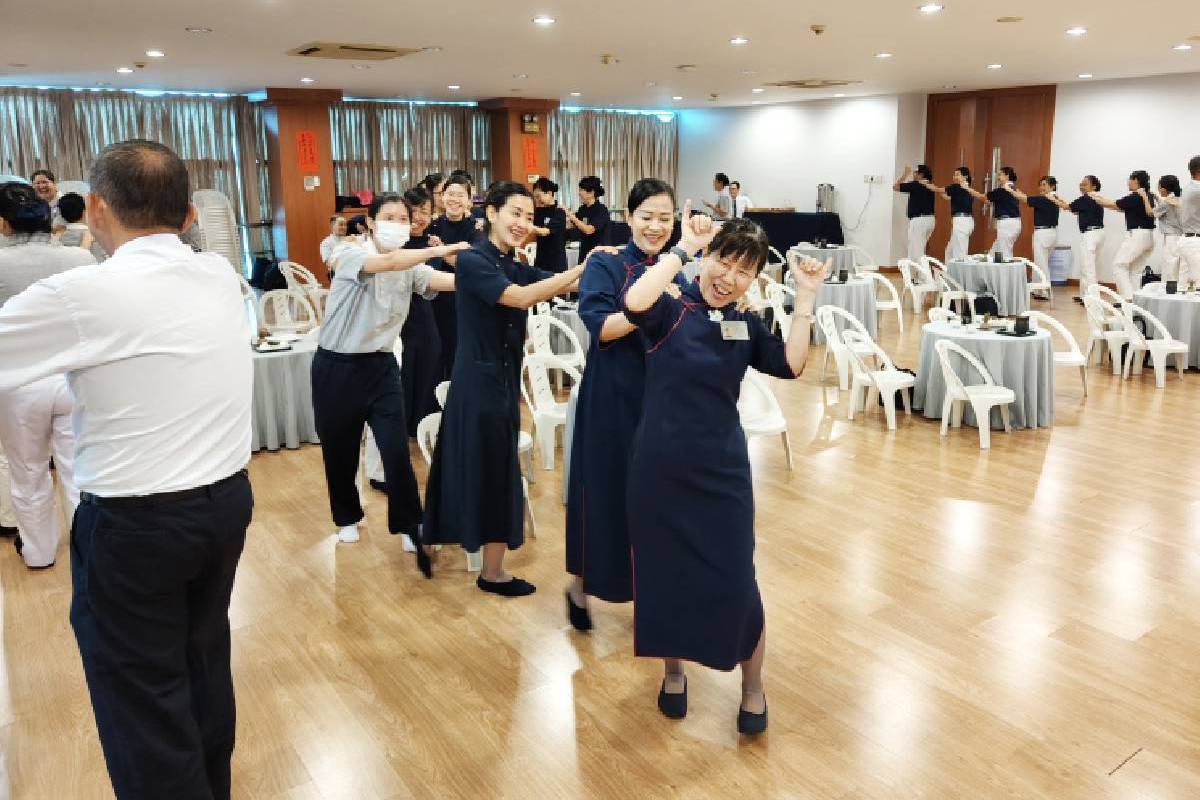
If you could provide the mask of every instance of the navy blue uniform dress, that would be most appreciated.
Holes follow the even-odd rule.
[[[567,261],[565,249],[566,239],[566,216],[564,211],[555,205],[548,207],[540,207],[535,210],[535,226],[549,229],[549,235],[538,237],[534,264],[537,268],[556,273],[566,271]]]
[[[590,234],[584,234],[580,231],[580,244],[579,263],[583,264],[589,252],[595,247],[608,244],[608,230],[611,217],[609,210],[603,203],[596,201],[589,205],[581,205],[576,213],[576,217],[594,228],[594,232]]]
[[[484,544],[503,542],[512,550],[523,544],[523,498],[517,448],[519,425],[520,375],[528,312],[498,304],[499,297],[510,284],[529,285],[553,275],[515,261],[512,253],[503,254],[486,238],[458,255],[455,281],[458,298],[458,342],[450,388],[427,483],[424,539],[433,543],[457,543],[471,553]]]
[[[454,363],[457,335],[456,306],[456,292],[442,292],[432,302],[433,310],[440,339],[442,370],[438,381],[449,378]],[[476,229],[477,220],[469,214],[457,221],[453,221],[443,216],[432,221],[427,231],[428,235],[437,235],[444,245],[475,241],[480,232]],[[430,262],[430,266],[445,272],[454,272],[455,268],[439,259]]]
[[[569,478],[566,539],[567,573],[584,578],[584,592],[610,602],[625,602],[634,599],[626,508],[626,491],[632,440],[641,416],[645,374],[645,347],[637,331],[612,341],[601,343],[599,333],[609,315],[623,312],[624,293],[657,258],[648,256],[630,242],[618,255],[597,252],[591,258],[580,282],[578,312],[590,335],[589,353],[578,394],[573,432]]]
[[[440,410],[434,392],[444,373],[441,358],[441,343],[431,301],[415,294],[411,298],[409,313],[401,330],[403,353],[401,368],[401,384],[403,389],[406,418],[409,437],[415,437],[417,425],[427,415]],[[404,245],[404,249],[421,249],[429,247],[427,234],[412,238]]]
[[[786,358],[784,341],[771,334],[756,314],[737,312],[731,304],[719,311],[725,320],[746,322],[749,340],[724,340],[698,285],[692,283],[678,300],[665,295],[644,313],[625,312],[642,331],[647,349],[643,416],[634,438],[627,497],[635,590],[635,651],[638,656],[690,660],[718,670],[729,670],[751,657],[763,630],[764,615],[754,570],[754,500],[747,448],[736,405],[747,366],[780,378],[795,378]]]

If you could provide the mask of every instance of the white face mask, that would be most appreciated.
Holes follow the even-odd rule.
[[[374,236],[380,247],[387,251],[395,250],[402,247],[409,240],[411,227],[408,223],[403,223],[392,221],[375,221]]]

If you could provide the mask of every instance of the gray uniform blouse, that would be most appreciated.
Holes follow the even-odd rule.
[[[1164,235],[1178,235],[1183,233],[1180,216],[1180,209],[1170,205],[1164,202],[1160,202],[1152,208],[1153,215],[1157,220],[1158,227]]]
[[[69,247],[53,242],[50,233],[15,234],[5,238],[0,249],[0,306],[38,281],[73,268],[97,263],[88,251],[75,247]]]

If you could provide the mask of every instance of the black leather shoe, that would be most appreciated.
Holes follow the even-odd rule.
[[[477,578],[477,586],[480,590],[506,597],[520,597],[530,595],[536,591],[536,587],[530,583],[514,576],[509,581],[499,582],[487,581],[481,577]]]
[[[14,537],[18,535],[19,529],[15,527],[0,526],[0,538]]]
[[[1083,298],[1080,296],[1075,296],[1073,299],[1075,303],[1082,304],[1080,305],[1084,304]]]
[[[387,491],[387,486],[386,482],[373,479],[369,479],[369,483],[370,487],[378,491],[386,493]]]
[[[14,538],[13,542],[14,548],[17,554],[21,556],[23,549],[23,541],[21,537],[18,533]]]
[[[579,606],[574,603],[570,591],[566,591],[567,612],[568,620],[573,627],[579,631],[589,631],[593,628],[593,624],[587,606]]]
[[[739,707],[737,722],[738,733],[745,735],[757,735],[767,731],[768,721],[767,707],[764,697],[764,711],[760,714],[751,713]]]
[[[687,684],[685,675],[684,680],[684,690],[680,693],[666,693],[665,688],[665,677],[659,693],[658,698],[658,707],[662,714],[671,719],[681,719],[685,717],[687,712]]]

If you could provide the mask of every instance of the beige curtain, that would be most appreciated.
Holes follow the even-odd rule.
[[[463,168],[471,172],[480,186],[486,186],[490,180],[489,153],[489,117],[475,107],[431,105],[401,102],[347,101],[330,106],[331,138],[336,191],[340,195],[348,195],[361,190],[401,192],[413,186],[427,174]]]
[[[557,111],[550,114],[548,128],[552,179],[559,184],[562,199],[573,206],[577,201],[577,186],[580,179],[591,174],[600,177],[607,191],[605,203],[612,210],[623,209],[629,189],[641,177],[655,177],[676,185],[678,163],[678,118],[647,114],[635,114],[598,110]]]

